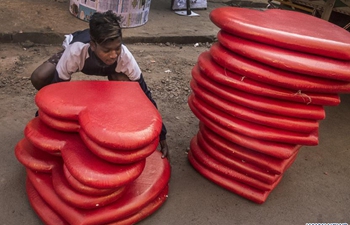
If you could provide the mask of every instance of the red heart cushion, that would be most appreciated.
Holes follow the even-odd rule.
[[[102,196],[111,194],[119,189],[120,188],[105,189],[99,188],[95,188],[87,186],[83,184],[74,178],[70,173],[66,166],[63,163],[63,172],[66,179],[70,186],[74,189],[81,193],[94,196]],[[123,187],[119,187],[123,189],[126,187],[124,186]]]
[[[238,118],[271,127],[298,132],[309,133],[319,128],[318,120],[305,119],[301,118],[289,117],[283,113],[284,116],[277,114],[270,113],[258,110],[240,105],[238,101],[234,102],[233,101],[229,101],[209,91],[200,85],[193,78],[190,83],[191,88],[196,98],[209,104],[220,110]],[[286,110],[290,113],[294,112],[294,108],[290,110]],[[269,107],[266,111],[268,111]]]
[[[68,223],[62,218],[43,200],[39,194],[35,189],[29,179],[26,186],[27,192],[32,206],[36,212],[44,222],[48,225],[68,225]],[[167,197],[168,189],[168,185],[159,195],[156,199],[155,199],[149,204],[134,214],[125,218],[106,224],[109,225],[127,225],[134,224],[140,221],[153,213],[166,201]]]
[[[50,207],[41,197],[37,191],[36,191],[28,177],[27,176],[26,183],[26,190],[29,200],[30,203],[34,210],[46,225],[69,225],[69,223],[67,222]]]
[[[112,192],[104,195],[99,195],[99,196],[87,194],[82,193],[76,190],[70,185],[65,176],[63,170],[63,164],[52,169],[52,181],[53,187],[57,195],[62,199],[67,202],[67,204],[71,205],[78,208],[87,209],[92,209],[104,206],[116,201],[124,194],[126,190],[125,186],[116,189]]]
[[[225,165],[213,158],[204,151],[200,145],[197,140],[197,136],[192,138],[190,145],[191,153],[196,160],[198,162],[209,170],[210,170],[223,176],[233,180],[250,186],[259,190],[268,191],[272,190],[274,183],[268,184],[259,180],[255,178],[240,172],[231,167]]]
[[[61,164],[62,160],[60,156],[55,156],[44,151],[39,150],[39,149],[34,146],[25,138],[18,142],[15,148],[15,155],[18,161],[26,167],[32,170],[37,171],[49,173],[51,173],[52,169],[57,165]]]
[[[188,156],[188,158],[192,166],[202,175],[213,182],[224,188],[245,198],[257,203],[261,204],[265,202],[267,198],[271,191],[264,191],[248,185],[223,175],[215,172],[209,169],[203,165],[194,157],[192,153],[192,149],[199,148],[194,142],[191,146]],[[278,184],[282,176],[281,176],[279,180],[275,182],[275,183],[272,189]]]
[[[188,100],[189,104],[193,106],[199,113],[218,125],[234,132],[254,138],[262,140],[293,144],[304,145],[318,145],[318,129],[310,133],[301,133],[278,129],[261,125],[247,121],[238,119],[230,114],[226,113],[211,106],[203,101],[199,100],[194,94],[191,94]]]
[[[220,84],[219,88],[226,87],[225,92],[230,87],[257,95],[285,100],[307,104],[324,105],[338,105],[340,101],[338,94],[324,93],[302,92],[298,92],[265,83],[262,83],[250,78],[232,72],[226,68],[219,65],[215,62],[208,51],[199,55],[198,60],[198,64],[193,68],[192,73],[193,78],[198,82],[203,81],[203,84],[207,89],[219,94],[224,91],[214,89],[217,86],[216,83]],[[197,73],[202,79],[196,79]],[[212,83],[213,88],[209,86]]]
[[[54,190],[52,182],[52,178],[49,174],[39,173],[35,173],[31,170],[27,170],[27,174],[31,183],[44,202],[55,212],[71,225],[80,224],[105,224],[114,222],[133,215],[145,208],[159,197],[164,200],[166,199],[168,182],[170,178],[170,167],[169,162],[165,159],[161,159],[161,152],[155,151],[151,156],[147,157],[145,169],[140,176],[128,185],[127,184],[125,193],[116,201],[105,206],[94,209],[80,209],[68,204],[59,197]],[[36,196],[28,195],[31,202],[36,200]]]
[[[229,130],[215,123],[206,117],[201,114],[193,105],[189,100],[189,106],[198,119],[206,126],[219,135],[226,139],[239,145],[247,148],[253,150],[281,159],[287,159],[294,155],[297,150],[300,149],[301,145],[296,145],[269,141],[257,139]]]
[[[40,110],[45,114],[58,120],[69,121],[78,121],[81,128],[90,139],[102,146],[114,149],[137,149],[146,146],[160,135],[162,124],[161,116],[158,111],[144,93],[137,82],[97,81],[72,81],[57,83],[46,86],[39,91],[35,97],[35,101]]]
[[[230,164],[230,158],[237,158],[243,161],[251,163],[261,168],[276,174],[282,174],[288,167],[297,155],[298,149],[290,158],[286,159],[281,159],[277,158],[246,148],[228,140],[218,135],[207,127],[202,123],[200,123],[200,130],[199,134],[204,137],[202,141],[206,141],[202,144],[208,144],[208,146],[215,146],[217,157],[216,159],[221,160],[223,163]],[[224,154],[225,158],[219,155]]]
[[[348,72],[350,69],[350,61],[346,61],[329,58],[321,56],[294,51],[252,41],[230,34],[221,30],[217,36],[219,42],[228,49],[247,58],[255,60],[274,67],[307,75],[326,78],[346,81],[350,82],[350,76]]]
[[[78,135],[74,133],[69,133],[60,131],[53,129],[42,122],[42,120],[38,118],[34,118],[26,125],[24,133],[28,140],[34,145],[40,149],[44,151],[54,154],[60,154],[60,149],[62,149],[66,143],[65,139],[66,140],[79,139]],[[140,149],[130,150],[109,149],[105,147],[101,146],[94,142],[86,135],[84,131],[80,130],[80,136],[88,149],[101,158],[110,162],[120,164],[128,164],[140,161],[147,157],[155,151],[158,145],[158,137],[147,146]]]
[[[230,33],[252,40],[294,50],[325,56],[332,57],[339,59],[350,60],[350,34],[344,29],[334,24],[316,17],[303,13],[290,10],[270,9],[263,11],[248,8],[228,7],[223,7],[212,10],[210,14],[210,18],[212,22],[222,29]]]
[[[217,150],[216,146],[211,146],[206,140],[201,133],[201,131],[199,131],[196,136],[198,145],[200,150],[204,152],[209,156],[206,156],[216,160],[217,164],[221,164],[229,168],[253,178],[261,181],[265,183],[270,184],[274,183],[279,177],[279,175],[262,168],[238,158],[228,157]]]
[[[211,55],[216,62],[223,67],[240,75],[249,77],[258,81],[289,89],[296,91],[303,91],[326,93],[350,93],[350,83],[348,82],[308,76],[296,73],[285,71],[268,66],[236,54],[224,47],[219,43],[215,43],[210,49]]]
[[[39,149],[45,150],[49,152],[54,151],[60,151],[65,165],[72,175],[76,179],[85,185],[96,188],[109,189],[123,186],[137,178],[141,174],[145,164],[145,158],[136,162],[122,165],[108,162],[98,157],[90,151],[82,141],[78,133],[67,133],[58,131],[51,128],[42,123],[38,117],[29,122],[25,130],[25,134],[28,140],[37,145]]]

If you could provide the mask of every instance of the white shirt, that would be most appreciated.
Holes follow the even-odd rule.
[[[57,64],[56,68],[59,78],[67,81],[71,79],[71,75],[76,72],[80,72],[84,67],[86,59],[90,58],[88,51],[90,45],[89,43],[85,44],[81,42],[75,42],[75,43],[68,45],[65,50]],[[124,73],[130,80],[134,81],[139,79],[141,74],[141,70],[138,65],[135,59],[131,53],[123,43],[121,47],[121,52],[117,60],[117,65],[115,69],[116,73]]]

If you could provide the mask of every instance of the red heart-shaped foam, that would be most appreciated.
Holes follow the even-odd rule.
[[[297,91],[303,91],[325,93],[350,93],[350,82],[309,76],[297,73],[277,69],[238,55],[224,47],[219,43],[214,43],[210,49],[210,53],[216,63],[229,70],[239,74],[261,82]]]
[[[265,183],[270,184],[274,183],[280,176],[272,172],[269,172],[265,169],[259,167],[255,165],[238,158],[231,157],[221,154],[221,152],[217,150],[216,146],[211,146],[209,143],[199,131],[196,136],[197,138],[197,142],[201,150],[208,154],[208,158],[209,156],[212,158],[226,166],[255,179],[259,180]]]
[[[87,136],[83,130],[80,130],[80,136],[85,144],[94,154],[107,161],[114,163],[123,164],[127,164],[137,162],[144,159],[150,155],[155,151],[157,147],[159,142],[159,138],[158,137],[150,143],[150,144],[139,149],[123,151],[124,150],[114,149],[109,149],[100,145],[93,141]]]
[[[69,171],[63,163],[63,171],[65,178],[71,187],[75,190],[81,193],[93,196],[103,196],[111,194],[119,189],[119,188],[106,189],[89,187],[89,186],[83,184],[77,180],[71,175]],[[124,187],[120,187],[123,188],[124,190]]]
[[[216,154],[217,155],[216,159],[219,160],[221,159],[222,163],[231,164],[230,161],[231,158],[237,158],[246,162],[251,163],[263,169],[272,173],[278,174],[282,174],[288,167],[296,156],[299,150],[296,150],[290,158],[286,159],[281,159],[277,158],[246,148],[228,140],[218,135],[207,127],[202,123],[200,123],[200,134],[209,146],[215,146]],[[222,154],[225,156],[220,156]]]
[[[82,141],[78,133],[67,133],[58,131],[51,128],[42,123],[39,118],[35,118],[30,122],[28,124],[25,134],[29,141],[36,144],[38,148],[48,152],[54,151],[55,152],[60,151],[64,162],[70,172],[77,180],[85,185],[96,188],[109,189],[123,186],[134,180],[141,174],[145,164],[145,158],[134,163],[124,164],[125,165],[119,164],[111,163],[98,157],[90,151]]]
[[[31,170],[27,170],[27,174],[31,183],[37,192],[47,205],[71,225],[80,224],[105,224],[114,222],[133,215],[149,205],[159,197],[163,193],[163,200],[167,192],[167,187],[170,177],[170,167],[169,162],[165,159],[161,159],[161,152],[155,151],[151,156],[147,157],[145,169],[141,175],[126,187],[126,191],[121,198],[114,202],[103,207],[88,210],[76,208],[62,200],[55,192],[50,175],[42,173],[35,173]],[[35,197],[29,196],[31,202]],[[166,189],[166,193],[162,192]]]
[[[228,140],[246,148],[257,151],[261,153],[281,159],[287,159],[294,155],[296,151],[300,149],[301,145],[296,145],[269,141],[257,139],[229,130],[221,126],[204,116],[194,107],[189,100],[189,106],[198,119],[206,126],[219,135]]]
[[[197,159],[193,156],[192,151],[193,148],[198,148],[198,145],[192,145],[188,155],[188,158],[191,164],[198,172],[209,180],[228,190],[241,196],[252,201],[260,204],[264,203],[271,192],[278,184],[281,180],[282,176],[276,181],[272,187],[272,190],[268,191],[264,191],[248,185],[223,175],[215,172],[201,164]]]
[[[192,79],[190,83],[191,88],[196,97],[220,110],[238,118],[270,127],[280,128],[279,129],[292,131],[305,133],[309,133],[315,130],[319,127],[318,121],[314,119],[306,119],[302,118],[290,117],[285,114],[278,114],[270,113],[258,110],[242,105],[238,102],[229,101],[211,92],[197,83],[196,79]],[[286,107],[283,109],[291,113],[295,110],[290,110]],[[280,106],[275,108],[277,111],[279,107],[283,108]],[[245,102],[249,102],[246,98]],[[306,109],[306,108],[303,104],[303,108]],[[233,93],[231,96],[234,97]],[[195,77],[198,79],[200,77]],[[244,101],[240,102],[244,103]],[[239,97],[236,98],[240,99]]]
[[[87,209],[92,209],[104,206],[116,201],[126,192],[125,186],[116,189],[112,192],[104,195],[96,196],[79,192],[72,187],[68,182],[64,174],[63,169],[63,165],[53,167],[52,174],[52,179],[53,187],[57,195],[62,199],[67,202],[67,204],[71,205],[78,208]]]
[[[221,30],[217,36],[219,43],[236,53],[251,59],[261,62],[265,64],[285,70],[292,71],[303,74],[313,76],[346,81],[350,82],[350,75],[348,71],[350,70],[350,61],[338,60],[321,56],[294,51],[252,41],[230,34]]]
[[[350,60],[350,35],[347,30],[340,27],[325,20],[303,13],[290,10],[270,9],[262,11],[248,8],[230,7],[220,7],[210,12],[210,18],[212,22],[222,29],[228,32],[248,39],[298,51],[306,52],[323,56],[333,57],[339,59]]]
[[[160,135],[162,124],[161,116],[158,111],[144,93],[137,82],[97,81],[72,81],[57,83],[46,86],[39,91],[35,97],[35,101],[40,110],[47,115],[58,120],[67,121],[78,121],[81,128],[90,139],[102,146],[113,149],[138,149],[146,146]]]
[[[274,184],[278,179],[272,183],[269,184],[261,181],[251,176],[235,170],[235,168],[226,166],[212,157],[204,151],[198,141],[197,136],[194,136],[191,141],[190,146],[192,156],[202,165],[208,169],[223,176],[243,184],[250,186],[259,190],[268,191],[273,190]]]
[[[198,60],[198,64],[193,68],[192,73],[193,78],[198,82],[202,81],[200,84],[213,92],[223,96],[228,91],[230,86],[236,89],[257,95],[284,100],[303,103],[303,104],[328,105],[334,106],[340,104],[340,99],[338,94],[303,92],[298,92],[265,83],[262,83],[250,78],[234,73],[219,65],[215,62],[208,51],[199,55]],[[196,79],[196,75],[200,77],[200,79]],[[219,90],[223,87],[223,91]]]
[[[15,148],[15,154],[18,161],[26,167],[34,171],[38,171],[42,172],[51,173],[52,169],[57,165],[62,163],[62,158],[59,156],[55,156],[44,151],[39,150],[39,149],[34,146],[25,138],[18,142]]]
[[[193,94],[191,94],[188,99],[189,105],[192,105],[191,109],[195,108],[199,113],[218,125],[236,133],[238,133],[257,139],[269,141],[273,141],[283,143],[295,144],[302,145],[318,145],[318,130],[315,130],[309,133],[303,133],[284,130],[274,128],[261,125],[247,121],[238,119],[231,115],[211,106],[198,98]]]
[[[68,225],[68,223],[55,212],[41,197],[29,180],[28,179],[26,186],[26,190],[28,194],[30,202],[32,206],[36,212],[44,222],[48,225]],[[149,204],[140,210],[136,213],[128,217],[106,224],[109,225],[127,225],[134,224],[140,221],[153,213],[166,201],[167,197],[168,190],[168,186],[166,186],[156,199],[155,199]]]
[[[24,133],[28,140],[32,142],[33,145],[42,150],[54,154],[60,154],[60,149],[62,149],[66,143],[65,139],[66,140],[74,139],[72,135],[78,139],[78,135],[74,133],[69,133],[60,131],[53,129],[42,122],[42,118],[34,118],[26,125]],[[144,159],[155,151],[158,145],[158,137],[147,146],[140,149],[130,150],[109,149],[105,147],[101,146],[94,142],[86,135],[84,131],[80,130],[80,136],[84,142],[87,148],[91,151],[97,156],[103,159],[113,163],[120,164],[128,164],[140,161]]]

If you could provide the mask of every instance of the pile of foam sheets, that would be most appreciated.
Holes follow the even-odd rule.
[[[192,111],[200,121],[199,131],[192,139],[188,158],[193,167],[206,178],[227,189],[245,198],[260,204],[265,202],[268,196],[280,181],[284,173],[296,158],[299,150],[303,146],[314,146],[318,144],[319,121],[325,118],[324,106],[337,106],[340,102],[339,93],[350,93],[350,34],[336,25],[309,15],[292,11],[273,9],[262,11],[244,8],[223,7],[213,10],[210,14],[211,21],[220,28],[217,37],[218,41],[207,51],[200,54],[192,72],[191,86],[192,92],[187,101]]]
[[[29,200],[33,208],[45,224],[59,225],[64,224],[80,225],[85,224],[133,224],[145,218],[154,212],[165,202],[168,192],[168,183],[170,176],[170,167],[167,160],[161,158],[161,153],[156,151],[162,124],[160,114],[143,92],[137,82],[79,81],[70,81],[46,86],[37,93],[35,100],[39,110],[39,117],[35,118],[28,123],[24,131],[25,137],[16,145],[15,152],[17,159],[26,167],[27,175],[26,187]]]

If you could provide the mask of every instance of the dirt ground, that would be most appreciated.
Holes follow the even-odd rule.
[[[191,76],[191,70],[195,64],[200,53],[209,49],[210,44],[201,44],[197,48],[192,45],[174,45],[166,42],[165,44],[138,44],[128,45],[142,69],[146,81],[153,94],[168,130],[168,140],[172,169],[169,198],[157,212],[140,223],[147,225],[198,225],[267,224],[295,225],[311,222],[334,222],[350,223],[349,209],[350,205],[350,169],[349,165],[350,153],[350,140],[348,135],[350,131],[349,113],[350,109],[350,95],[341,95],[342,102],[339,106],[326,108],[326,119],[320,124],[320,145],[310,147],[303,147],[296,161],[285,174],[282,180],[263,205],[257,205],[210,182],[197,173],[188,162],[186,153],[191,139],[198,131],[198,121],[187,106],[187,98],[191,91],[189,87]],[[20,224],[33,225],[42,224],[32,209],[27,199],[25,189],[25,169],[14,157],[14,147],[23,136],[23,128],[33,117],[37,109],[34,103],[35,90],[30,83],[29,77],[32,71],[51,55],[62,48],[58,45],[35,45],[23,42],[23,46],[19,44],[0,44],[0,154],[0,225],[16,225]],[[88,78],[78,73],[73,79]],[[88,77],[92,79],[98,79],[98,77]]]

